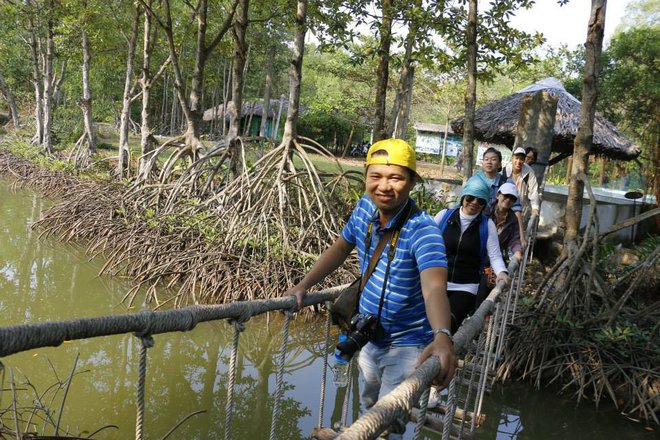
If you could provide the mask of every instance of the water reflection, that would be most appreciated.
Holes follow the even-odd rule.
[[[46,203],[29,191],[12,191],[0,180],[0,313],[2,325],[58,320],[129,312],[120,300],[131,286],[114,279],[97,277],[103,262],[89,261],[80,249],[42,238],[29,228]],[[137,368],[140,340],[131,334],[64,343],[62,347],[35,350],[1,359],[6,368],[13,368],[24,405],[31,406],[34,395],[25,384],[27,380],[42,392],[60,379],[67,378],[77,352],[81,358],[66,403],[62,420],[70,433],[91,432],[107,424],[118,425],[118,430],[106,430],[93,437],[99,439],[121,439],[134,437]],[[192,332],[155,335],[155,346],[149,350],[147,373],[145,435],[149,438],[162,438],[179,420],[196,411],[206,411],[187,420],[171,438],[192,439],[211,439],[224,437],[226,389],[233,328],[225,322],[199,324]],[[608,434],[615,438],[634,438],[645,433],[638,426],[627,424],[617,414],[593,411],[585,404],[576,412],[571,398],[559,399],[548,393],[536,393],[521,385],[515,384],[497,389],[485,401],[486,424],[476,438],[520,439],[599,438]],[[233,439],[266,439],[269,435],[275,387],[275,362],[281,342],[282,318],[278,313],[248,321],[240,341],[232,430]],[[318,421],[319,397],[324,351],[324,323],[295,321],[292,325],[285,374],[285,391],[278,423],[278,439],[306,439]],[[342,420],[345,390],[335,390],[328,376],[324,426]],[[348,421],[357,418],[358,399],[353,392],[348,398]],[[7,407],[10,395],[6,373],[0,408]],[[61,394],[50,406],[58,416]],[[352,384],[357,387],[357,375],[354,370]],[[13,419],[4,420],[10,428],[14,426]],[[435,435],[427,434],[422,438],[437,439]],[[407,438],[413,437],[409,428]]]

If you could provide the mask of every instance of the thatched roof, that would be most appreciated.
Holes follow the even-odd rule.
[[[254,116],[262,116],[263,108],[263,100],[256,102],[249,102],[247,101],[243,102],[241,112],[241,118],[247,117],[253,112]],[[203,116],[203,120],[208,122],[214,119],[222,119],[223,111],[223,104],[219,104],[218,106],[210,108],[204,111]],[[276,118],[280,107],[280,99],[271,99],[269,108],[268,117],[271,118]],[[282,115],[286,115],[288,108],[289,101],[285,99],[282,102]],[[229,113],[224,118],[229,121]]]
[[[532,94],[540,90],[545,90],[554,96],[558,97],[557,112],[555,121],[552,151],[560,153],[569,153],[573,151],[573,143],[579,124],[581,103],[564,89],[560,81],[555,78],[546,78],[513,94],[485,105],[476,110],[475,117],[475,140],[507,145],[512,148],[515,140],[521,102],[523,96]],[[594,123],[594,132],[592,152],[599,155],[603,155],[613,159],[632,160],[640,154],[640,149],[610,122],[600,115],[596,115]],[[450,122],[456,134],[463,135],[463,117]]]
[[[414,124],[414,128],[418,131],[444,134],[447,127],[447,134],[454,134],[453,130],[452,130],[451,126],[446,127],[444,124],[422,123],[419,122]]]

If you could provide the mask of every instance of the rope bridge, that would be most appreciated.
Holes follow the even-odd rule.
[[[361,439],[373,439],[386,430],[396,419],[416,419],[415,438],[420,438],[423,426],[442,431],[442,439],[459,438],[474,431],[482,418],[481,407],[488,382],[501,355],[507,325],[513,318],[527,257],[527,252],[518,271],[518,261],[513,260],[508,269],[514,280],[502,302],[503,281],[499,282],[486,299],[470,318],[466,319],[453,338],[456,353],[463,356],[440,411],[445,413],[442,422],[426,416],[431,382],[440,369],[439,359],[431,357],[405,381],[350,426],[338,433],[323,427],[326,381],[330,348],[330,317],[328,313],[326,325],[326,348],[322,378],[318,426],[313,434],[316,438]],[[200,305],[166,311],[144,311],[132,314],[85,318],[76,320],[0,327],[0,358],[40,347],[58,346],[67,341],[122,334],[132,333],[141,340],[138,371],[135,439],[143,440],[144,424],[146,370],[148,349],[153,346],[153,335],[174,332],[190,331],[200,322],[227,320],[233,325],[234,332],[229,371],[224,438],[230,440],[239,339],[247,321],[254,316],[273,311],[285,311],[286,318],[283,326],[282,341],[276,363],[276,387],[269,440],[275,440],[284,389],[283,382],[290,321],[295,303],[293,296],[216,305]],[[305,296],[303,306],[330,304],[346,286],[338,286]],[[348,417],[348,395],[343,412],[344,425]],[[529,237],[534,237],[535,218],[531,219]],[[419,401],[420,409],[414,407]]]

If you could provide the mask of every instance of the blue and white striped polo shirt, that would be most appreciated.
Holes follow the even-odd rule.
[[[421,289],[420,272],[431,267],[447,267],[444,243],[438,227],[426,212],[418,211],[405,223],[401,231],[394,258],[391,264],[381,316],[381,323],[385,331],[385,339],[377,343],[378,346],[404,346],[427,345],[432,339],[432,332],[426,316],[425,305]],[[385,230],[394,227],[405,206],[388,222],[385,228],[380,228],[377,208],[365,194],[359,201],[342,233],[342,237],[349,243],[357,246],[361,274],[365,273],[371,257]],[[361,295],[359,308],[361,313],[377,315],[382,291],[382,285],[387,264],[388,243],[383,251],[377,264]],[[365,252],[366,236],[369,222],[373,222],[372,231],[373,237],[369,252]]]

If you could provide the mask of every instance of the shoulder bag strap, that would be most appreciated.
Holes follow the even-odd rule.
[[[371,257],[366,270],[360,281],[359,290],[360,293],[373,272],[386,245],[390,240],[394,233],[394,229],[393,228],[386,231],[385,232],[378,243]],[[366,248],[364,252],[369,252],[369,249],[371,242],[372,227],[373,223],[369,223],[367,234]]]

